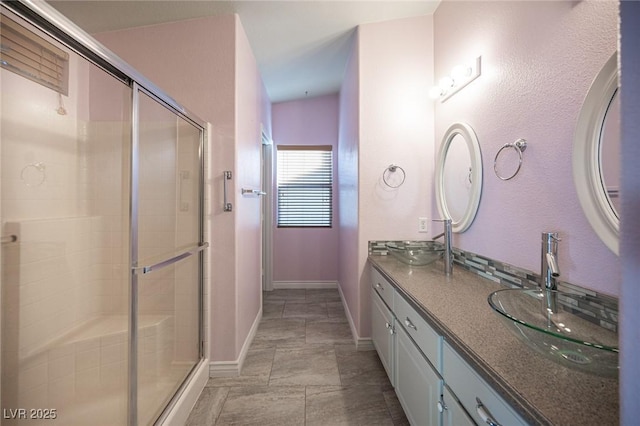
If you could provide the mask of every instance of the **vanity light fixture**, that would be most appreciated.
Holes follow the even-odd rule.
[[[446,76],[440,79],[437,86],[433,86],[429,91],[429,96],[433,99],[438,99],[443,102],[466,86],[481,75],[481,56],[478,56],[475,60],[473,64],[461,65],[456,65],[452,70],[449,76]]]

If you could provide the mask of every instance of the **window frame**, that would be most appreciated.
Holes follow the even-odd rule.
[[[278,229],[303,229],[308,228],[325,229],[329,229],[333,228],[334,211],[335,211],[334,190],[334,154],[332,145],[277,145],[276,160],[276,207],[275,224]],[[283,187],[280,180],[283,172],[281,169],[282,165],[280,153],[289,152],[295,152],[300,153],[305,151],[313,151],[325,153],[323,157],[318,158],[317,161],[329,161],[329,174],[324,170],[320,172],[321,177],[328,177],[328,180],[323,181],[316,185],[319,189],[328,187],[329,191],[328,204],[328,224],[321,224],[319,220],[305,224],[302,219],[292,225],[286,224],[286,220],[281,220],[282,205],[281,202],[281,187]],[[319,212],[318,217],[322,216],[322,212],[323,208],[319,208],[315,211]],[[303,181],[302,185],[309,185],[309,181]],[[301,213],[301,217],[305,216]]]

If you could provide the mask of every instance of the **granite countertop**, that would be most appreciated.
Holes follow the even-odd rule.
[[[389,256],[370,255],[369,262],[399,290],[434,328],[523,418],[531,424],[577,425],[613,425],[619,423],[618,380],[595,376],[566,368],[536,353],[510,333],[488,304],[487,299],[491,292],[505,287],[454,265],[453,273],[449,278],[443,274],[443,261],[420,267],[406,265]]]

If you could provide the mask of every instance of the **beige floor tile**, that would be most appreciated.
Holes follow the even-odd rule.
[[[247,354],[240,376],[232,377],[215,377],[209,379],[207,386],[223,386],[227,387],[234,386],[264,386],[268,385],[271,370],[275,353],[275,347],[265,348],[250,349]]]
[[[283,318],[294,318],[315,319],[328,318],[327,306],[326,302],[303,303],[287,301],[284,307]]]
[[[363,386],[345,387],[323,386],[308,386],[306,390],[306,426],[321,425],[343,426],[354,425],[386,425],[393,426],[393,421],[385,403],[382,392],[378,386]]]
[[[346,315],[344,307],[341,301],[337,301],[339,302],[326,302],[327,304],[328,317],[333,318],[342,318],[346,320]]]
[[[342,318],[327,318],[329,319],[307,320],[306,325],[306,344],[348,344],[353,343],[353,337],[348,322]]]
[[[223,387],[213,388],[205,387],[192,411],[187,419],[186,426],[209,426],[214,424],[220,413],[229,392],[229,388],[221,388]]]
[[[292,300],[296,300],[302,302],[304,302],[306,298],[306,290],[302,289],[277,289],[279,290],[267,291],[263,292],[263,300],[265,301],[286,300],[284,301]]]
[[[386,372],[376,352],[374,351],[356,351],[355,345],[336,345],[335,348],[342,386],[369,385],[379,385],[383,390],[391,386]]]
[[[333,289],[310,289],[306,290],[306,302],[330,302],[341,301],[339,292],[337,288]]]
[[[300,425],[304,424],[305,402],[305,387],[290,387],[269,386],[255,387],[238,387],[230,389],[216,425],[250,425],[271,426]]]
[[[394,390],[391,389],[383,391],[383,396],[395,426],[409,426],[410,424],[406,416]]]
[[[264,301],[263,306],[263,311],[262,318],[265,319],[282,318],[282,316],[285,304],[285,300],[276,300],[272,301]]]
[[[261,322],[253,342],[253,347],[268,346],[295,346],[305,344],[305,319],[263,319]]]
[[[299,348],[277,348],[275,355],[269,385],[299,385],[303,386],[314,385],[340,385],[340,380],[334,347],[331,345],[306,345]]]

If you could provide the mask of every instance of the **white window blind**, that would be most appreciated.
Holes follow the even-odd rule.
[[[278,191],[277,198],[278,202],[277,227],[332,227],[333,171],[332,150],[331,146],[291,146],[277,145],[277,185]]]
[[[68,70],[69,54],[3,15],[0,20],[0,65],[4,68],[65,95],[68,95]]]

